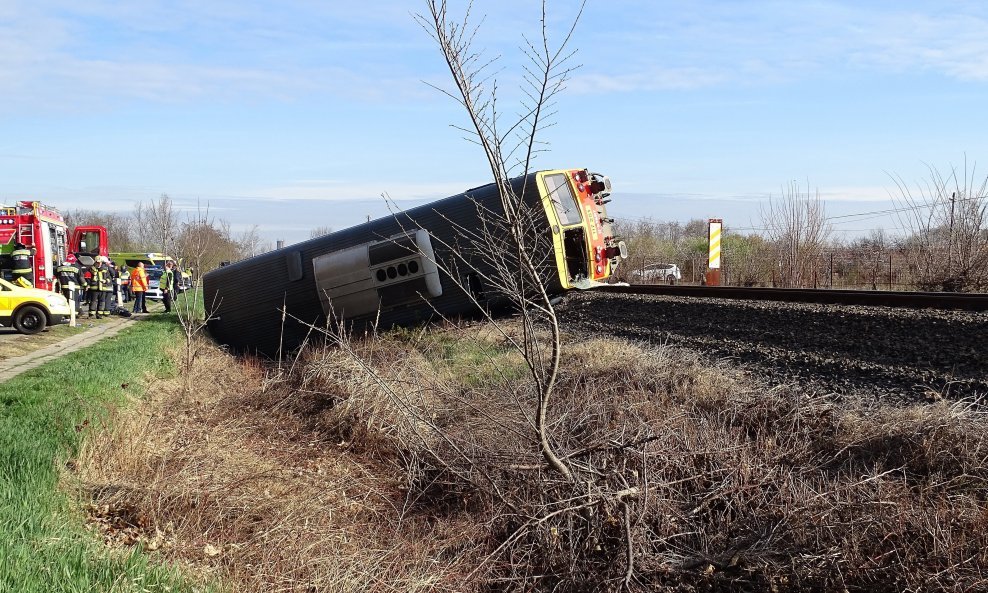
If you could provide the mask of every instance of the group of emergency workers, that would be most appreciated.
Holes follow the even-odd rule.
[[[108,257],[96,255],[92,266],[84,269],[74,262],[66,261],[56,267],[55,272],[63,295],[81,314],[84,303],[88,303],[88,316],[98,318],[108,317],[117,302],[122,280],[127,281],[127,288],[120,297],[126,301],[131,294],[135,300],[133,313],[148,313],[145,297],[149,287],[148,276],[142,261],[132,270],[121,271]],[[26,288],[33,288],[34,280],[33,260],[37,251],[18,242],[11,254],[11,275],[13,283]],[[174,296],[178,294],[177,277],[173,262],[167,261],[159,281],[165,312],[170,312]]]
[[[110,263],[109,259],[102,256],[95,256],[94,264],[87,268],[89,278],[76,263],[65,262],[56,268],[56,273],[61,289],[62,294],[81,311],[83,302],[88,302],[88,316],[98,318],[109,317],[112,308],[118,271]]]
[[[102,318],[109,316],[117,300],[117,291],[120,287],[117,281],[121,274],[113,262],[102,256],[96,256],[93,265],[86,268],[88,275],[76,263],[66,262],[56,268],[56,274],[63,294],[70,303],[74,303],[76,309],[81,312],[83,304],[88,303],[88,317]],[[142,262],[138,262],[138,266],[128,273],[130,280],[130,290],[134,296],[133,313],[148,313],[145,296],[149,286],[148,277]],[[174,274],[171,265],[167,265],[161,279],[162,287],[170,287],[174,282]],[[167,312],[171,309],[171,289],[162,288]]]

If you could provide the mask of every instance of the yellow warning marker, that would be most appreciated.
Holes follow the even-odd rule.
[[[709,219],[709,253],[708,268],[713,269],[720,269],[720,249],[722,226],[722,219]]]
[[[709,248],[708,263],[708,268],[706,276],[706,284],[710,286],[720,286],[721,250],[722,219],[708,219],[709,226],[708,239]]]

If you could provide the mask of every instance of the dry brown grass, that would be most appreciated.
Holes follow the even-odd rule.
[[[220,579],[236,591],[492,590],[596,590],[635,589],[821,591],[979,590],[988,586],[988,418],[976,408],[944,403],[900,409],[834,403],[820,394],[760,386],[735,369],[711,365],[689,352],[607,340],[573,341],[566,346],[563,373],[551,414],[555,446],[596,493],[638,488],[637,495],[622,500],[588,494],[559,481],[544,467],[531,426],[532,397],[519,360],[488,327],[391,334],[351,345],[353,358],[334,348],[312,348],[280,373],[252,359],[235,359],[213,348],[196,367],[198,392],[183,398],[180,384],[157,387],[148,401],[117,414],[113,423],[82,450],[75,479],[89,501],[94,523],[115,543],[142,542],[157,553]],[[626,581],[630,548],[634,577]]]
[[[105,430],[91,438],[79,455],[74,482],[88,500],[93,525],[115,546],[139,543],[166,559],[184,564],[205,578],[218,578],[237,591],[362,591],[393,588],[410,591],[439,589],[469,556],[450,548],[448,541],[459,542],[465,527],[453,522],[432,522],[412,517],[396,523],[393,519],[402,499],[400,475],[392,464],[353,454],[347,443],[322,427],[319,409],[294,410],[282,395],[281,384],[266,378],[264,366],[250,359],[236,360],[214,348],[198,363],[196,382],[201,388],[191,397],[182,397],[182,381],[154,386],[148,400],[116,413]]]

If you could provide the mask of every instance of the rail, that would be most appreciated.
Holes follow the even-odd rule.
[[[605,285],[594,290],[630,294],[660,295],[722,298],[727,299],[796,302],[914,308],[953,309],[972,311],[988,311],[988,293],[946,293],[857,290],[724,287],[668,285]]]

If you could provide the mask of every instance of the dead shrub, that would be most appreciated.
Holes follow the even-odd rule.
[[[980,420],[984,415],[972,403],[964,401],[952,403],[943,401],[928,405],[899,409],[889,408],[869,411],[867,416],[849,414],[844,418],[836,445],[842,447],[830,456],[836,467],[847,465],[867,468],[876,472],[898,471],[903,478],[919,486],[933,486],[958,476],[983,489],[987,484],[975,479],[984,472],[984,463],[988,458],[988,439],[971,439],[972,432],[981,428]]]

